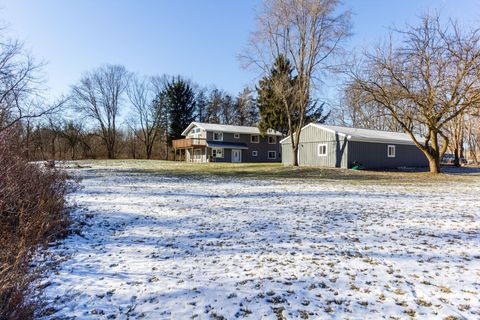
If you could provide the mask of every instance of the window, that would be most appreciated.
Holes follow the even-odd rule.
[[[318,156],[327,156],[327,144],[318,144],[317,149],[318,147],[317,152]]]
[[[275,144],[276,142],[276,136],[268,136],[268,143],[271,144]]]
[[[240,138],[240,134],[238,133],[234,133],[234,137],[235,139],[239,139]]]
[[[213,140],[216,141],[223,141],[223,133],[221,132],[214,132],[213,135]]]
[[[212,157],[215,158],[222,158],[224,157],[223,153],[223,149],[221,148],[213,148],[212,151]]]
[[[259,151],[255,150],[253,151],[252,152],[252,157],[257,157],[258,156],[258,152]]]
[[[251,135],[251,143],[259,143],[259,135]]]
[[[395,145],[388,145],[387,148],[387,156],[390,158],[395,158],[396,156],[396,150]]]
[[[276,159],[276,151],[268,151],[268,159]]]

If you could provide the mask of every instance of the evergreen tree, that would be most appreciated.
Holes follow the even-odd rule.
[[[207,111],[208,105],[208,99],[206,93],[206,89],[202,89],[197,92],[195,99],[196,103],[196,117],[197,121],[202,122],[207,122],[208,120],[208,109]]]
[[[295,86],[296,78],[293,74],[293,68],[285,57],[278,56],[269,74],[263,77],[260,81],[256,89],[257,91],[257,104],[259,112],[260,121],[259,122],[259,128],[262,134],[265,134],[267,129],[272,129],[277,130],[285,134],[289,132],[286,114],[284,106],[280,98],[276,96],[273,86],[276,82],[274,81],[278,79],[283,79],[283,83],[287,86],[292,88]],[[293,100],[293,95],[287,98]]]
[[[167,83],[164,92],[166,104],[169,112],[169,122],[168,141],[170,144],[173,139],[181,138],[181,134],[184,130],[195,118],[195,108],[196,104],[194,91],[190,83],[180,77],[176,77]]]
[[[260,117],[259,126],[260,130],[264,135],[267,129],[273,129],[281,132],[285,135],[289,134],[288,122],[286,112],[282,98],[276,95],[273,86],[281,84],[284,92],[283,99],[289,99],[288,105],[294,105],[294,98],[293,94],[299,80],[294,73],[294,67],[292,67],[288,59],[280,55],[277,58],[269,74],[262,78],[259,82],[257,89],[257,103]],[[305,123],[313,122],[322,123],[326,120],[330,113],[323,115],[325,103],[318,104],[317,101],[310,99],[305,110]],[[292,124],[298,123],[300,115],[297,108],[293,108],[292,113]],[[297,127],[291,127],[292,131],[296,131]]]

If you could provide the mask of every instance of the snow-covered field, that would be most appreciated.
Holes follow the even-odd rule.
[[[45,295],[50,303],[46,318],[111,319],[277,319],[306,318],[313,319],[403,319],[408,317],[439,319],[480,319],[480,182],[440,183],[423,184],[333,181],[263,180],[211,177],[196,178],[167,176],[108,168],[93,167],[71,170],[74,174],[82,176],[82,188],[70,197],[79,206],[74,215],[77,221],[84,221],[82,229],[53,248],[54,253],[65,259],[45,282]]]

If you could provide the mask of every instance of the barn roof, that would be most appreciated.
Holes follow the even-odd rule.
[[[351,141],[369,142],[386,143],[407,144],[414,145],[414,143],[409,135],[405,133],[399,132],[394,132],[378,130],[367,129],[336,126],[313,123],[311,123],[306,126],[302,128],[302,130],[308,126],[312,126],[346,137]],[[279,142],[288,142],[288,137]]]

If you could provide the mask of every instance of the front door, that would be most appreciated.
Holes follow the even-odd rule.
[[[241,150],[232,149],[232,162],[241,162]]]

